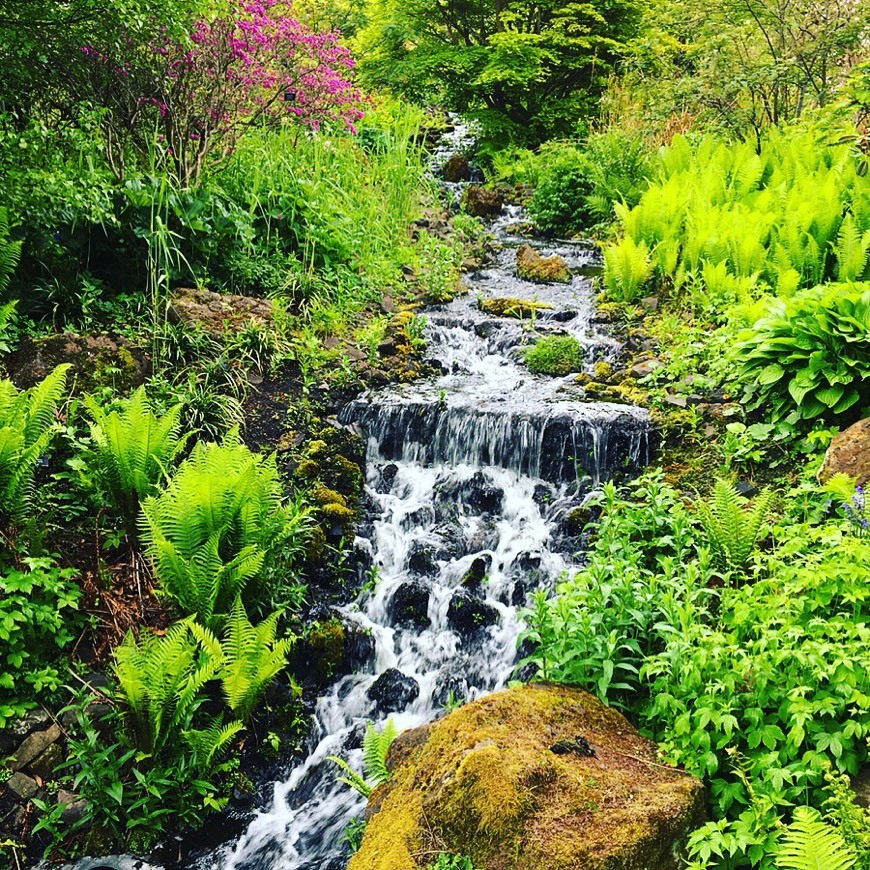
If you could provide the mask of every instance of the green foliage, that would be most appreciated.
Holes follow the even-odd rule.
[[[184,622],[171,626],[163,637],[145,631],[138,640],[130,631],[115,651],[115,673],[121,694],[127,706],[127,718],[132,742],[140,750],[150,755],[156,755],[191,728],[195,712],[203,700],[202,692],[206,684],[215,677],[219,664],[215,656],[201,655],[188,623]]]
[[[0,380],[0,504],[0,512],[7,522],[20,523],[26,520],[32,497],[33,478],[37,462],[47,451],[56,432],[55,413],[64,392],[66,375],[69,365],[60,365],[33,389],[19,392],[10,380]]]
[[[776,870],[847,870],[856,864],[856,856],[851,851],[837,829],[823,821],[819,812],[806,807],[798,807],[795,811],[794,819],[786,829],[779,846],[776,858]]]
[[[58,690],[63,680],[57,661],[62,651],[76,638],[80,620],[77,615],[82,591],[73,580],[77,571],[55,567],[49,558],[25,558],[23,568],[7,568],[0,572],[0,729],[4,728],[11,719],[22,714],[38,700]]]
[[[750,407],[765,407],[773,420],[785,418],[792,422],[823,417],[832,420],[841,419],[852,410],[858,410],[870,400],[870,284],[823,286],[799,295],[787,303],[776,303],[769,313],[743,334],[735,354],[741,365],[740,377],[747,387],[745,400],[752,400]]]
[[[190,627],[193,634],[200,642],[212,661],[217,663],[218,671],[227,705],[234,715],[245,721],[251,716],[257,703],[272,680],[286,667],[288,655],[295,641],[290,638],[276,639],[280,613],[276,611],[256,626],[252,625],[238,597],[227,617],[221,641],[209,630],[192,622]]]
[[[557,142],[545,144],[534,159],[536,165],[531,174],[527,165],[530,158],[521,156],[520,174],[531,177],[517,180],[534,181],[535,187],[529,209],[538,226],[545,232],[569,235],[611,222],[614,216],[614,207],[617,203],[630,207],[636,206],[647,185],[647,176],[651,170],[649,148],[642,137],[623,134],[617,130],[590,135],[582,146]],[[502,173],[517,172],[509,165],[502,165]]]
[[[712,498],[697,504],[696,509],[717,569],[737,579],[743,577],[750,555],[755,547],[763,524],[770,510],[774,494],[770,491],[762,492],[751,506],[737,491],[732,481],[720,478],[715,481]]]
[[[475,870],[473,862],[471,858],[467,856],[444,852],[440,852],[436,860],[428,865],[428,870]]]
[[[536,374],[542,374],[554,376],[563,376],[582,370],[583,358],[584,354],[582,345],[574,336],[548,336],[537,339],[533,345],[525,349],[523,355],[523,360],[530,371]]]
[[[0,207],[0,296],[7,290],[11,277],[20,259],[21,247],[21,242],[11,240],[9,236],[9,227],[7,210]]]
[[[618,0],[583,4],[564,1],[542,6],[528,0],[451,2],[439,8],[432,0],[380,0],[371,5],[369,26],[357,37],[365,82],[386,87],[415,99],[441,103],[470,114],[482,122],[486,136],[494,141],[538,143],[552,136],[573,133],[579,119],[593,114],[596,95],[601,92],[621,48],[621,43],[632,35],[638,22],[638,7]]]
[[[120,516],[131,539],[136,539],[141,502],[156,493],[159,483],[169,472],[176,457],[183,451],[191,433],[182,436],[180,430],[181,406],[175,406],[161,416],[155,414],[148,403],[144,387],[139,387],[120,410],[105,411],[93,397],[85,397],[85,403],[92,419],[93,461],[88,470],[92,474],[111,505]]]
[[[559,585],[553,598],[540,593],[528,618],[528,636],[539,644],[533,657],[546,679],[576,683],[629,710],[634,721],[660,744],[667,758],[708,781],[715,819],[692,836],[690,852],[699,867],[713,861],[720,867],[771,866],[778,822],[797,804],[823,805],[825,766],[853,774],[867,758],[870,721],[867,687],[870,683],[870,590],[870,544],[855,536],[837,518],[816,526],[800,519],[798,493],[787,503],[784,521],[772,529],[773,546],[750,554],[747,567],[755,582],[722,588],[715,580],[715,563],[676,491],[649,475],[625,498],[606,488],[599,533],[585,567]]]
[[[604,254],[605,261],[604,283],[610,297],[616,301],[629,303],[638,300],[642,294],[645,285],[652,273],[652,265],[646,243],[642,241],[636,243],[628,236],[605,249]]]
[[[363,775],[358,773],[343,759],[336,756],[327,756],[343,771],[344,775],[338,780],[368,798],[377,786],[387,781],[391,775],[386,765],[386,759],[390,747],[398,735],[397,728],[391,717],[379,732],[372,723],[368,724],[363,741]]]
[[[283,551],[289,560],[303,551],[308,521],[300,504],[283,505],[275,460],[252,453],[239,439],[237,431],[229,434],[221,444],[198,443],[163,490],[143,502],[143,539],[161,585],[184,615],[194,615],[210,628],[221,615],[229,612],[238,594],[250,602],[260,602],[269,597],[269,588],[257,589],[257,583],[268,576],[273,558]]]

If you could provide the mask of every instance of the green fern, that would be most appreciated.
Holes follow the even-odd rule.
[[[240,598],[237,598],[227,618],[221,641],[207,629],[193,623],[190,628],[204,648],[219,664],[219,676],[228,706],[241,721],[247,721],[255,706],[270,683],[286,666],[293,639],[276,639],[279,615],[277,611],[254,627],[250,621]]]
[[[19,262],[22,244],[20,241],[15,242],[10,240],[9,233],[8,215],[5,208],[0,208],[0,294],[4,293],[8,287],[13,273]]]
[[[852,214],[847,214],[841,225],[834,250],[837,258],[838,268],[838,277],[840,281],[849,282],[861,279],[864,275],[870,253],[870,231],[862,233],[858,227]]]
[[[25,521],[31,501],[35,468],[40,458],[46,453],[57,430],[55,418],[57,408],[64,392],[68,365],[60,365],[37,386],[20,393],[9,379],[0,381],[0,506],[0,512],[8,522],[17,523]]]
[[[185,615],[195,615],[202,624],[211,627],[221,615],[228,613],[236,598],[253,579],[263,577],[267,547],[283,534],[287,521],[287,512],[281,502],[281,487],[273,459],[254,454],[241,442],[235,429],[219,444],[198,443],[163,491],[143,501],[142,537],[163,590],[172,597]]]
[[[161,416],[154,415],[147,399],[143,386],[133,393],[123,410],[108,413],[91,397],[85,397],[85,404],[93,420],[91,429],[94,445],[92,470],[112,505],[119,513],[131,538],[136,539],[138,532],[137,525],[141,502],[146,498],[156,493],[158,485],[187,443],[190,433],[182,436],[180,432],[181,405],[177,405]]]
[[[751,506],[737,491],[732,482],[721,478],[716,480],[712,497],[709,502],[698,502],[697,513],[705,532],[714,561],[719,570],[739,577],[744,574],[751,554],[756,545],[761,528],[771,508],[774,496],[770,490],[763,491]]]
[[[646,282],[652,274],[652,265],[649,254],[649,250],[645,242],[636,243],[629,237],[625,237],[617,243],[606,248],[604,252],[605,263],[604,282],[609,294],[615,301],[632,302],[639,298]]]
[[[847,870],[855,865],[857,857],[844,840],[837,828],[823,821],[818,811],[805,807],[798,807],[795,811],[793,822],[786,828],[775,859],[776,870]]]
[[[145,631],[138,640],[130,631],[115,651],[114,671],[122,697],[127,706],[127,717],[133,742],[143,752],[153,755],[159,753],[167,743],[176,739],[180,732],[190,730],[194,713],[203,700],[201,694],[205,684],[215,677],[220,663],[214,656],[199,654],[199,646],[191,634],[187,621],[171,626],[163,637]]]
[[[380,732],[372,723],[368,725],[363,740],[363,758],[364,776],[358,773],[343,759],[331,755],[327,757],[339,766],[346,776],[339,777],[339,781],[347,785],[368,798],[375,788],[388,780],[391,775],[386,763],[388,753],[399,732],[391,717]]]

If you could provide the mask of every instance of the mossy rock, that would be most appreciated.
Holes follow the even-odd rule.
[[[640,736],[624,717],[586,693],[560,686],[532,685],[512,688],[467,705],[431,725],[400,736],[391,751],[392,778],[372,795],[370,819],[361,848],[351,860],[347,870],[417,870],[428,865],[428,856],[439,850],[468,855],[481,870],[677,870],[681,843],[705,818],[704,786],[698,779],[658,763],[656,745]],[[582,745],[587,740],[594,755],[562,750],[565,743]]]
[[[315,624],[304,634],[296,649],[292,661],[293,670],[302,683],[311,686],[323,686],[337,674],[343,671],[345,663],[346,630],[340,619],[332,618]]]
[[[479,298],[478,307],[485,313],[502,317],[512,317],[520,319],[528,319],[534,317],[539,311],[551,310],[552,306],[541,302],[513,297]]]
[[[517,251],[517,274],[519,278],[536,283],[569,283],[571,279],[571,273],[564,258],[558,255],[543,257],[530,244],[523,244]]]

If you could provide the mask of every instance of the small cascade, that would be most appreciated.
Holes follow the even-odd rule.
[[[428,355],[442,373],[426,381],[391,387],[361,395],[341,412],[340,423],[357,429],[367,439],[367,516],[359,527],[356,547],[370,559],[376,582],[340,611],[343,618],[370,633],[375,651],[365,670],[339,679],[316,705],[316,729],[309,757],[274,786],[270,805],[260,811],[243,837],[208,864],[226,870],[334,870],[346,867],[349,850],[342,832],[364,812],[365,801],[337,780],[337,768],[326,756],[339,755],[360,771],[362,735],[368,722],[383,725],[390,716],[401,729],[417,726],[443,713],[449,704],[471,700],[505,686],[515,672],[522,611],[532,590],[551,587],[572,567],[579,544],[570,516],[599,482],[617,471],[639,469],[648,459],[648,416],[641,408],[586,401],[575,376],[560,378],[535,377],[521,364],[521,349],[530,333],[570,333],[584,345],[586,369],[615,358],[619,345],[596,327],[591,275],[601,267],[597,251],[588,244],[564,242],[536,247],[563,256],[574,274],[569,284],[532,285],[516,278],[516,225],[524,219],[521,210],[509,207],[491,228],[502,246],[489,266],[466,278],[469,294],[425,312]],[[533,323],[489,315],[480,309],[479,297],[510,296],[542,303]]]
[[[601,268],[597,250],[586,243],[535,244],[543,254],[560,253],[572,271],[571,283],[538,285],[516,278],[516,248],[525,241],[516,233],[523,211],[509,206],[491,227],[501,246],[488,266],[466,278],[469,294],[425,311],[429,357],[441,374],[420,382],[389,387],[362,395],[341,412],[340,423],[357,429],[367,441],[366,509],[354,547],[371,566],[372,583],[339,610],[342,619],[371,635],[373,653],[362,670],[338,679],[318,701],[308,757],[287,771],[241,837],[195,865],[204,870],[343,870],[350,852],[343,831],[364,813],[365,800],[337,780],[339,769],[327,757],[335,754],[362,771],[362,737],[368,723],[384,724],[391,716],[400,729],[415,727],[443,713],[447,707],[503,688],[516,672],[522,611],[534,589],[551,588],[573,567],[580,546],[575,513],[598,483],[617,472],[641,468],[648,459],[648,416],[633,406],[587,402],[574,374],[563,379],[533,376],[521,362],[521,349],[531,334],[568,333],[583,344],[586,370],[617,357],[618,344],[597,327],[591,275]],[[542,303],[532,323],[482,312],[479,298],[514,297]],[[443,155],[459,151],[455,140],[444,145]]]

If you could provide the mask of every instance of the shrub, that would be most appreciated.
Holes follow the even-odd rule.
[[[742,364],[739,377],[746,387],[744,399],[753,408],[765,407],[772,420],[787,419],[792,422],[822,417],[833,422],[841,420],[851,411],[857,411],[870,400],[870,284],[822,286],[800,295],[791,301],[774,303],[769,314],[744,333],[735,351],[735,360]]]
[[[530,214],[543,232],[558,234],[573,234],[591,223],[591,213],[587,199],[593,191],[593,180],[589,163],[580,149],[574,146],[557,146],[542,152],[541,159],[543,164],[529,208]]]
[[[175,459],[185,447],[191,433],[182,436],[180,432],[181,405],[176,405],[159,417],[153,412],[146,397],[144,387],[139,387],[121,409],[107,412],[91,397],[85,397],[85,404],[92,418],[93,460],[90,470],[112,506],[119,514],[131,539],[137,538],[141,501],[155,494],[159,483],[169,472]]]
[[[548,336],[539,339],[523,352],[523,360],[530,371],[536,374],[542,374],[556,376],[564,376],[581,370],[583,362],[583,348],[579,340],[572,336]]]
[[[63,679],[56,663],[61,651],[75,639],[78,628],[77,612],[82,592],[73,581],[75,570],[56,568],[48,558],[30,558],[24,560],[24,569],[10,568],[0,572],[0,729],[5,728],[9,720],[21,715],[34,704],[37,697],[44,699],[46,694],[58,691]]]

